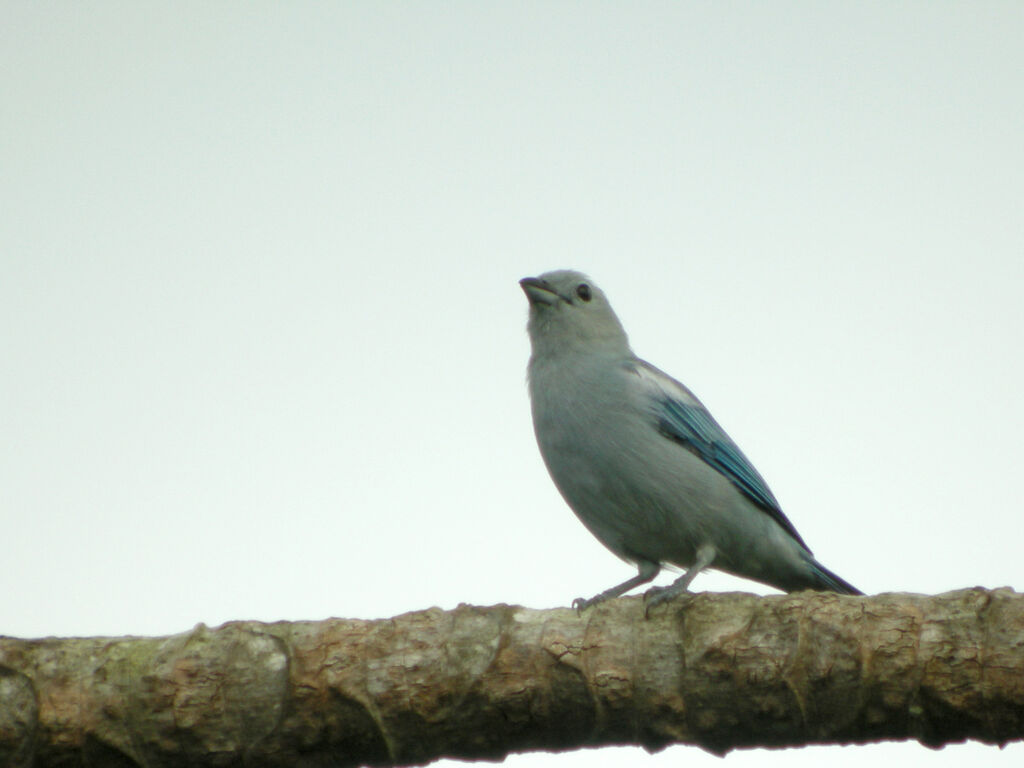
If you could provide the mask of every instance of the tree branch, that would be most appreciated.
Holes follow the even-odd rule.
[[[707,593],[684,597],[644,618],[641,598],[614,600],[579,616],[567,609],[535,610],[509,606],[432,609],[377,621],[350,620],[286,623],[236,622],[163,638],[0,639],[0,764],[16,766],[57,766],[71,761],[99,766],[328,765],[413,765],[444,757],[500,759],[510,752],[635,743],[651,750],[686,742],[721,754],[733,748],[916,739],[932,747],[967,739],[1000,744],[1024,737],[1024,596],[1009,590],[972,589],[935,596],[889,594],[862,598],[816,593],[777,596]]]

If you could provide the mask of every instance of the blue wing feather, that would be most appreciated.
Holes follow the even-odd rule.
[[[765,481],[742,452],[694,395],[680,383],[643,361],[637,363],[644,369],[642,374],[653,375],[657,385],[656,404],[657,427],[662,434],[698,455],[709,465],[726,477],[759,508],[771,517],[810,553],[804,542],[784,513]]]

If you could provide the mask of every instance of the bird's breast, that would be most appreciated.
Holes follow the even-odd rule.
[[[684,563],[691,562],[696,545],[711,539],[710,529],[716,516],[736,502],[737,494],[725,478],[702,461],[700,457],[659,433],[656,416],[644,407],[643,394],[630,384],[628,371],[575,371],[572,379],[531,375],[531,394],[535,431],[542,456],[559,491],[587,527],[612,550],[628,559],[630,552],[655,560]]]
[[[645,440],[657,437],[651,417],[631,396],[625,372],[618,367],[578,365],[570,370],[562,369],[531,371],[530,384],[534,428],[540,450],[555,483],[574,507],[582,497],[600,493],[607,495],[609,484],[621,484],[625,479],[637,477],[636,467],[643,459]]]

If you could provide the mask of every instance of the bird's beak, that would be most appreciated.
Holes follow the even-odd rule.
[[[520,280],[519,284],[524,291],[531,305],[543,304],[552,305],[557,304],[561,297],[557,292],[548,282],[536,277],[528,277]]]

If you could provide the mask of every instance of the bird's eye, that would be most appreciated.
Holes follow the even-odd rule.
[[[586,283],[582,283],[576,287],[576,295],[584,302],[589,302],[592,297],[591,287]]]

